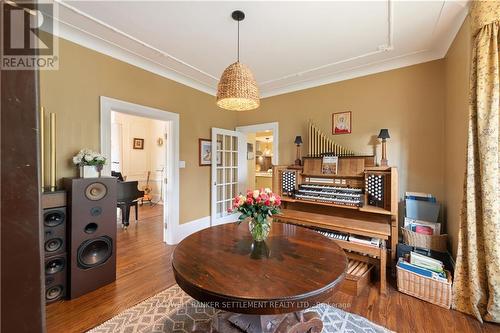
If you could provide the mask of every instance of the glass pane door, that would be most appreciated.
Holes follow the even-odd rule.
[[[242,134],[238,132],[214,128],[212,131],[212,151],[214,151],[212,163],[212,182],[213,186],[212,193],[212,224],[217,224],[235,221],[235,214],[228,211],[232,206],[233,199],[239,192],[241,185],[241,169],[243,166],[240,160],[241,156],[244,156],[241,151],[243,145],[240,144]]]

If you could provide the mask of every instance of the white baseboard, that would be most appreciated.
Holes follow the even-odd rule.
[[[200,230],[210,227],[210,222],[211,218],[210,216],[206,216],[192,221],[181,224],[176,228],[176,233],[175,237],[177,242],[181,241],[188,236]]]

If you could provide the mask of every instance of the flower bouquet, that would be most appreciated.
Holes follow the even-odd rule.
[[[233,207],[230,211],[236,211],[241,213],[238,223],[248,219],[249,221],[249,230],[254,240],[258,242],[265,240],[269,234],[271,227],[272,219],[272,215],[280,213],[279,207],[281,204],[281,199],[279,195],[275,194],[268,188],[264,189],[253,191],[249,190],[246,195],[239,195],[234,198]]]
[[[80,168],[80,177],[85,178],[92,178],[99,177],[103,167],[106,162],[106,157],[99,153],[93,151],[89,149],[81,149],[78,154],[74,156],[72,160],[74,164]]]

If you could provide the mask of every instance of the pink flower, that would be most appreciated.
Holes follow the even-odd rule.
[[[249,197],[247,197],[246,202],[247,204],[252,205],[253,203],[253,197],[251,196]]]

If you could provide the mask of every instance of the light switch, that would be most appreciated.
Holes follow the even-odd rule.
[[[185,161],[179,161],[179,168],[185,168],[186,166],[186,165]]]

